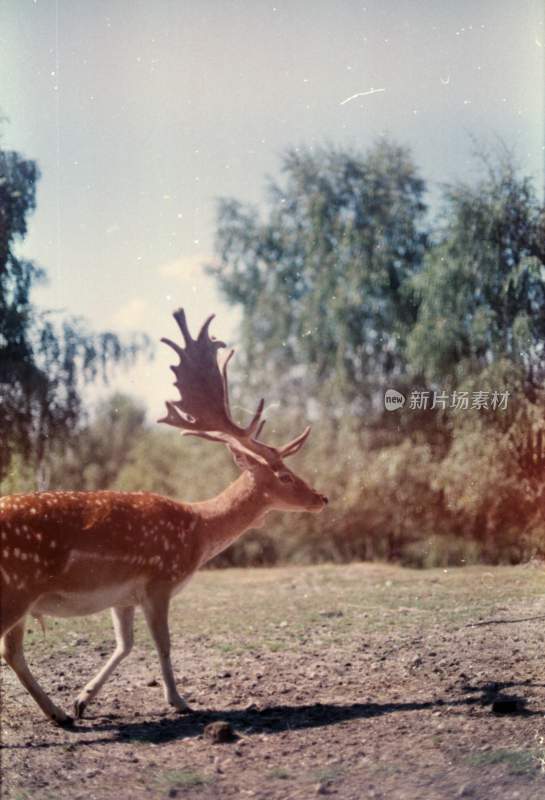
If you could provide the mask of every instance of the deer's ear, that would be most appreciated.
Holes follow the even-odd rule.
[[[253,468],[250,461],[246,456],[231,449],[231,453],[234,461],[237,467],[242,471]]]
[[[257,455],[252,453],[244,448],[231,444],[228,445],[234,461],[237,466],[241,471],[250,470],[254,470],[260,466],[267,466],[267,462]]]

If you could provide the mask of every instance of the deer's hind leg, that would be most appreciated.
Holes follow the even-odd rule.
[[[134,607],[112,607],[111,612],[116,641],[116,647],[111,657],[92,680],[87,684],[77,698],[74,704],[74,710],[76,718],[81,718],[86,707],[96,696],[108,678],[120,662],[129,655],[133,646]]]
[[[33,676],[29,669],[25,659],[23,645],[26,618],[23,617],[5,633],[1,641],[1,654],[7,663],[13,670],[21,683],[30,694],[48,718],[60,725],[69,724],[72,720],[67,714],[55,705]]]

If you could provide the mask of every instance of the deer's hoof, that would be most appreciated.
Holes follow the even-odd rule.
[[[178,700],[170,702],[170,706],[176,711],[181,714],[188,714],[193,713],[193,710],[187,703],[183,698],[179,698]]]
[[[84,700],[76,699],[73,706],[76,719],[80,719],[82,718],[87,705],[87,704]]]
[[[60,727],[67,728],[73,727],[74,723],[73,718],[58,708],[52,715],[51,718],[54,723]]]

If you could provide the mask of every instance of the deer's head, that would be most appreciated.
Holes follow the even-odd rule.
[[[260,401],[252,420],[243,428],[233,421],[230,413],[227,368],[234,351],[229,352],[220,371],[217,357],[218,351],[226,345],[208,334],[213,315],[205,321],[196,339],[191,338],[183,309],[174,312],[174,317],[181,331],[185,344],[183,348],[168,338],[161,339],[179,355],[179,364],[171,367],[180,396],[178,401],[166,403],[167,415],[158,421],[182,429],[184,435],[191,435],[222,443],[230,449],[238,468],[251,473],[273,507],[285,510],[319,512],[329,502],[326,496],[317,492],[285,465],[284,459],[299,452],[310,432],[309,426],[298,436],[279,449],[258,439],[266,421],[262,418],[264,399]]]

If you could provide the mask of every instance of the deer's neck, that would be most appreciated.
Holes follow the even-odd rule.
[[[202,542],[200,564],[203,564],[225,549],[249,528],[259,526],[263,517],[271,508],[271,501],[250,472],[244,471],[237,480],[217,496],[209,500],[192,504],[192,508],[198,513],[198,520],[196,532]]]

